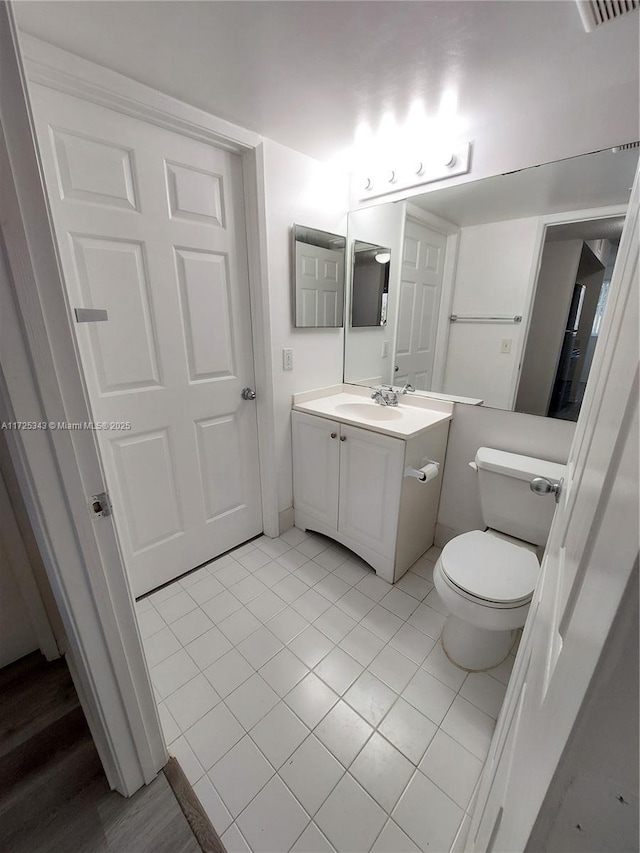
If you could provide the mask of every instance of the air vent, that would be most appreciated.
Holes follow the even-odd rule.
[[[640,0],[576,0],[584,28],[586,32],[591,32],[597,27],[610,21],[640,8]]]
[[[612,150],[615,153],[627,150],[640,148],[640,141],[636,141],[634,142],[628,143],[618,146],[613,147]]]

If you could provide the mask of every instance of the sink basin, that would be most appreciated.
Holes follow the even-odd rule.
[[[372,402],[349,402],[337,404],[335,408],[336,413],[346,416],[360,418],[371,421],[385,421],[401,419],[403,416],[401,411],[394,407],[382,406]]]

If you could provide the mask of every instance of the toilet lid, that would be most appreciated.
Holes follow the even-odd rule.
[[[499,603],[514,603],[529,599],[535,587],[540,569],[537,557],[532,551],[480,531],[472,531],[456,537],[447,544],[440,557],[441,567],[445,575],[457,586],[478,598]]]

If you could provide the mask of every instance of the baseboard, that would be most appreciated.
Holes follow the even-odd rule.
[[[293,507],[289,507],[280,512],[278,517],[279,521],[279,535],[294,527],[294,511]]]

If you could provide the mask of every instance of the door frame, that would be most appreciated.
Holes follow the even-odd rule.
[[[264,192],[264,162],[261,137],[35,39],[18,35],[10,3],[0,2],[0,176],[2,189],[1,240],[0,297],[4,309],[3,330],[10,332],[0,365],[0,406],[8,419],[35,422],[79,422],[91,420],[86,391],[65,299],[63,282],[33,131],[23,58],[33,80],[240,154],[242,158],[247,226],[253,342],[258,396],[259,445],[264,525],[266,535],[278,536],[276,448],[266,263],[266,226]],[[126,797],[153,779],[168,759],[135,614],[134,603],[112,520],[95,517],[88,505],[90,496],[105,489],[96,438],[91,431],[39,430],[6,433],[12,459],[66,635],[66,657],[110,786]]]
[[[539,217],[537,226],[532,260],[525,292],[525,298],[523,307],[524,329],[513,362],[509,410],[514,411],[518,392],[524,356],[532,318],[532,311],[535,299],[547,232],[550,227],[557,225],[584,222],[596,219],[605,219],[621,216],[627,217],[628,205],[620,204],[545,215]]]

